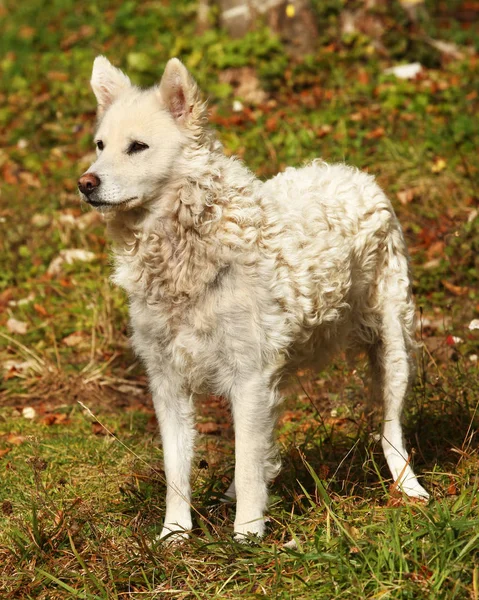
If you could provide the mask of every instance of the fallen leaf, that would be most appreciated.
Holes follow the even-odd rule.
[[[34,370],[39,364],[35,361],[30,359],[26,361],[21,361],[12,359],[7,361],[4,361],[2,365],[5,372],[4,378],[7,380],[18,376],[31,370]]]
[[[428,249],[426,253],[429,259],[433,259],[433,257],[442,256],[444,253],[445,243],[441,240],[436,240],[438,241],[432,243]]]
[[[365,136],[366,139],[377,139],[383,137],[385,134],[385,129],[382,127],[378,127],[373,130],[367,133]]]
[[[40,315],[45,317],[49,315],[48,314],[46,310],[42,305],[35,303],[33,306],[36,312]]]
[[[327,124],[324,124],[320,126],[317,132],[317,136],[320,138],[324,137],[330,133],[332,133],[331,132],[333,128],[331,125]]]
[[[199,433],[206,434],[217,434],[221,432],[221,428],[219,424],[214,422],[205,422],[201,423],[197,423],[197,429]]]
[[[115,389],[121,393],[130,395],[131,396],[139,396],[144,394],[144,390],[142,388],[131,385],[126,384],[122,384],[115,388]]]
[[[446,160],[440,157],[436,157],[433,164],[430,170],[434,173],[439,173],[443,171],[446,167],[447,165]]]
[[[57,71],[51,71],[47,73],[47,78],[52,81],[63,82],[64,82],[68,81],[69,77],[68,73]]]
[[[99,423],[97,422],[93,422],[92,425],[92,431],[95,435],[100,436],[106,436],[111,435],[108,430]]]
[[[86,338],[86,334],[82,331],[76,331],[62,339],[62,343],[69,347],[74,347],[79,345],[84,342],[85,342]]]
[[[13,163],[9,161],[3,165],[2,170],[2,174],[4,182],[10,185],[17,185],[19,182],[18,173],[19,175],[19,170],[18,166]]]
[[[20,38],[27,40],[31,39],[35,35],[36,31],[33,27],[27,25],[23,25],[22,28],[21,26],[18,33]]]
[[[457,495],[458,492],[457,487],[453,479],[451,478],[450,477],[450,481],[446,494],[449,496],[453,496]]]
[[[14,295],[14,289],[12,288],[7,288],[0,293],[0,312],[2,312],[6,307],[12,299]]]
[[[360,70],[357,76],[357,78],[358,82],[364,85],[367,85],[369,82],[369,76],[368,72],[364,70]]]
[[[14,433],[11,433],[7,436],[6,441],[10,444],[15,445],[19,445],[23,443],[27,438],[24,436],[19,435]]]
[[[22,183],[26,184],[28,186],[33,188],[37,188],[37,189],[41,187],[41,183],[37,176],[34,174],[30,172],[26,171],[22,171],[19,173],[19,177]]]
[[[410,203],[414,198],[414,188],[410,188],[408,189],[397,192],[397,197],[400,202],[402,205],[406,205]]]
[[[27,333],[28,325],[26,322],[23,322],[13,318],[9,318],[6,324],[8,331],[15,334],[23,335]]]
[[[48,275],[57,275],[61,273],[63,265],[65,263],[70,265],[77,261],[82,262],[91,262],[97,257],[93,252],[81,249],[67,249],[65,250],[61,250],[59,255],[52,260],[47,270]]]
[[[10,452],[11,450],[11,448],[6,448],[4,449],[0,449],[0,458],[4,456]]]
[[[441,263],[440,259],[438,258],[434,258],[436,259],[432,259],[423,264],[423,269],[427,269],[426,270],[437,268]]]
[[[24,306],[29,304],[35,299],[35,295],[32,291],[27,297],[21,298],[17,301],[13,300],[9,302],[9,306]]]
[[[268,132],[273,132],[277,130],[278,128],[278,120],[276,116],[271,116],[266,120],[265,127]]]
[[[71,33],[60,41],[60,46],[62,50],[66,50],[78,43],[82,39],[90,37],[94,35],[95,31],[94,27],[90,25],[82,25],[78,30]]]
[[[69,420],[67,415],[63,413],[50,413],[41,418],[41,423],[49,426],[68,423]]]
[[[451,42],[447,42],[442,40],[436,40],[429,37],[428,43],[440,52],[453,58],[457,60],[461,60],[465,57],[464,52],[461,51],[457,45]]]
[[[418,62],[395,66],[387,69],[383,72],[386,74],[391,74],[395,76],[400,79],[414,79],[423,69],[422,65]]]
[[[452,293],[457,296],[461,296],[467,294],[469,290],[469,288],[464,286],[459,286],[451,283],[446,280],[441,280],[441,282],[446,289]]]
[[[234,88],[235,96],[241,98],[246,102],[257,105],[265,101],[267,96],[262,87],[259,79],[254,68],[245,66],[246,67],[231,68],[221,71],[219,75],[219,82],[230,85]]]
[[[50,217],[47,215],[40,213],[35,213],[31,219],[31,223],[34,227],[39,228],[43,228],[47,226],[50,222]]]

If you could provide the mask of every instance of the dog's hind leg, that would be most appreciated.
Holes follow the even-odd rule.
[[[409,463],[409,457],[404,445],[401,421],[404,402],[412,376],[411,354],[413,345],[414,307],[409,294],[408,279],[405,273],[406,259],[402,257],[395,262],[396,269],[387,268],[380,283],[379,306],[380,331],[378,341],[368,354],[372,360],[373,394],[380,390],[384,403],[384,422],[382,436],[382,446],[390,470],[394,480],[402,491],[412,497],[428,498],[428,494],[419,483]]]
[[[190,476],[195,434],[193,402],[192,398],[181,389],[181,385],[175,379],[164,376],[157,376],[149,378],[153,394],[153,400],[159,424],[163,444],[164,464],[167,484],[166,505],[166,511],[163,528],[159,537],[174,541],[189,537],[187,531],[192,528],[191,511],[191,497]]]
[[[252,377],[246,384],[236,386],[231,395],[232,409],[235,428],[235,479],[233,488],[236,494],[237,505],[234,529],[236,539],[240,540],[249,534],[263,536],[265,526],[264,513],[267,505],[268,491],[267,487],[269,482],[276,474],[279,468],[279,462],[274,448],[273,435],[276,418],[277,399],[276,394],[261,377]]]

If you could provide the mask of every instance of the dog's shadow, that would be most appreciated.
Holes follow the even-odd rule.
[[[317,496],[317,481],[318,477],[328,492],[342,497],[355,496],[374,498],[387,491],[393,483],[382,451],[379,434],[380,426],[376,418],[371,421],[359,420],[348,430],[332,427],[328,428],[321,424],[311,429],[306,437],[297,445],[293,439],[282,451],[282,469],[272,486],[272,495],[282,498],[291,509],[301,495]],[[479,419],[474,406],[470,406],[467,402],[434,401],[422,402],[413,402],[404,419],[404,435],[414,469],[429,491],[433,489],[441,495],[441,481],[431,475],[435,471],[453,476],[461,457],[479,448],[473,434],[479,426]],[[447,486],[449,477],[443,482]]]

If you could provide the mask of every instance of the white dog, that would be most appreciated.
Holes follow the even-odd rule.
[[[374,393],[383,398],[385,411],[382,444],[392,477],[408,496],[428,498],[411,469],[402,437],[400,418],[411,375],[415,309],[411,297],[407,252],[401,229],[388,199],[370,176],[343,165],[329,165],[319,161],[300,169],[289,169],[263,184],[238,160],[225,155],[213,132],[208,128],[206,107],[190,74],[178,59],[169,60],[159,86],[144,91],[138,88],[103,56],[94,61],[91,84],[98,102],[97,159],[78,182],[83,199],[103,213],[114,244],[115,280],[129,295],[133,347],[146,365],[162,436],[167,484],[166,513],[162,536],[185,537],[192,525],[190,506],[190,474],[195,435],[193,401],[194,392],[207,390],[230,399],[236,435],[235,479],[228,493],[238,499],[234,530],[237,537],[264,533],[268,483],[280,466],[274,448],[274,428],[280,401],[278,388],[287,373],[307,364],[319,370],[341,349],[349,352],[366,351],[372,366]]]

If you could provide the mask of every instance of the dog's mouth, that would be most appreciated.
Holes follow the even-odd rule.
[[[120,202],[113,203],[96,200],[89,198],[84,198],[86,202],[90,205],[95,208],[109,209],[113,209],[124,206],[136,200],[138,200],[138,196],[134,196],[126,199]]]

